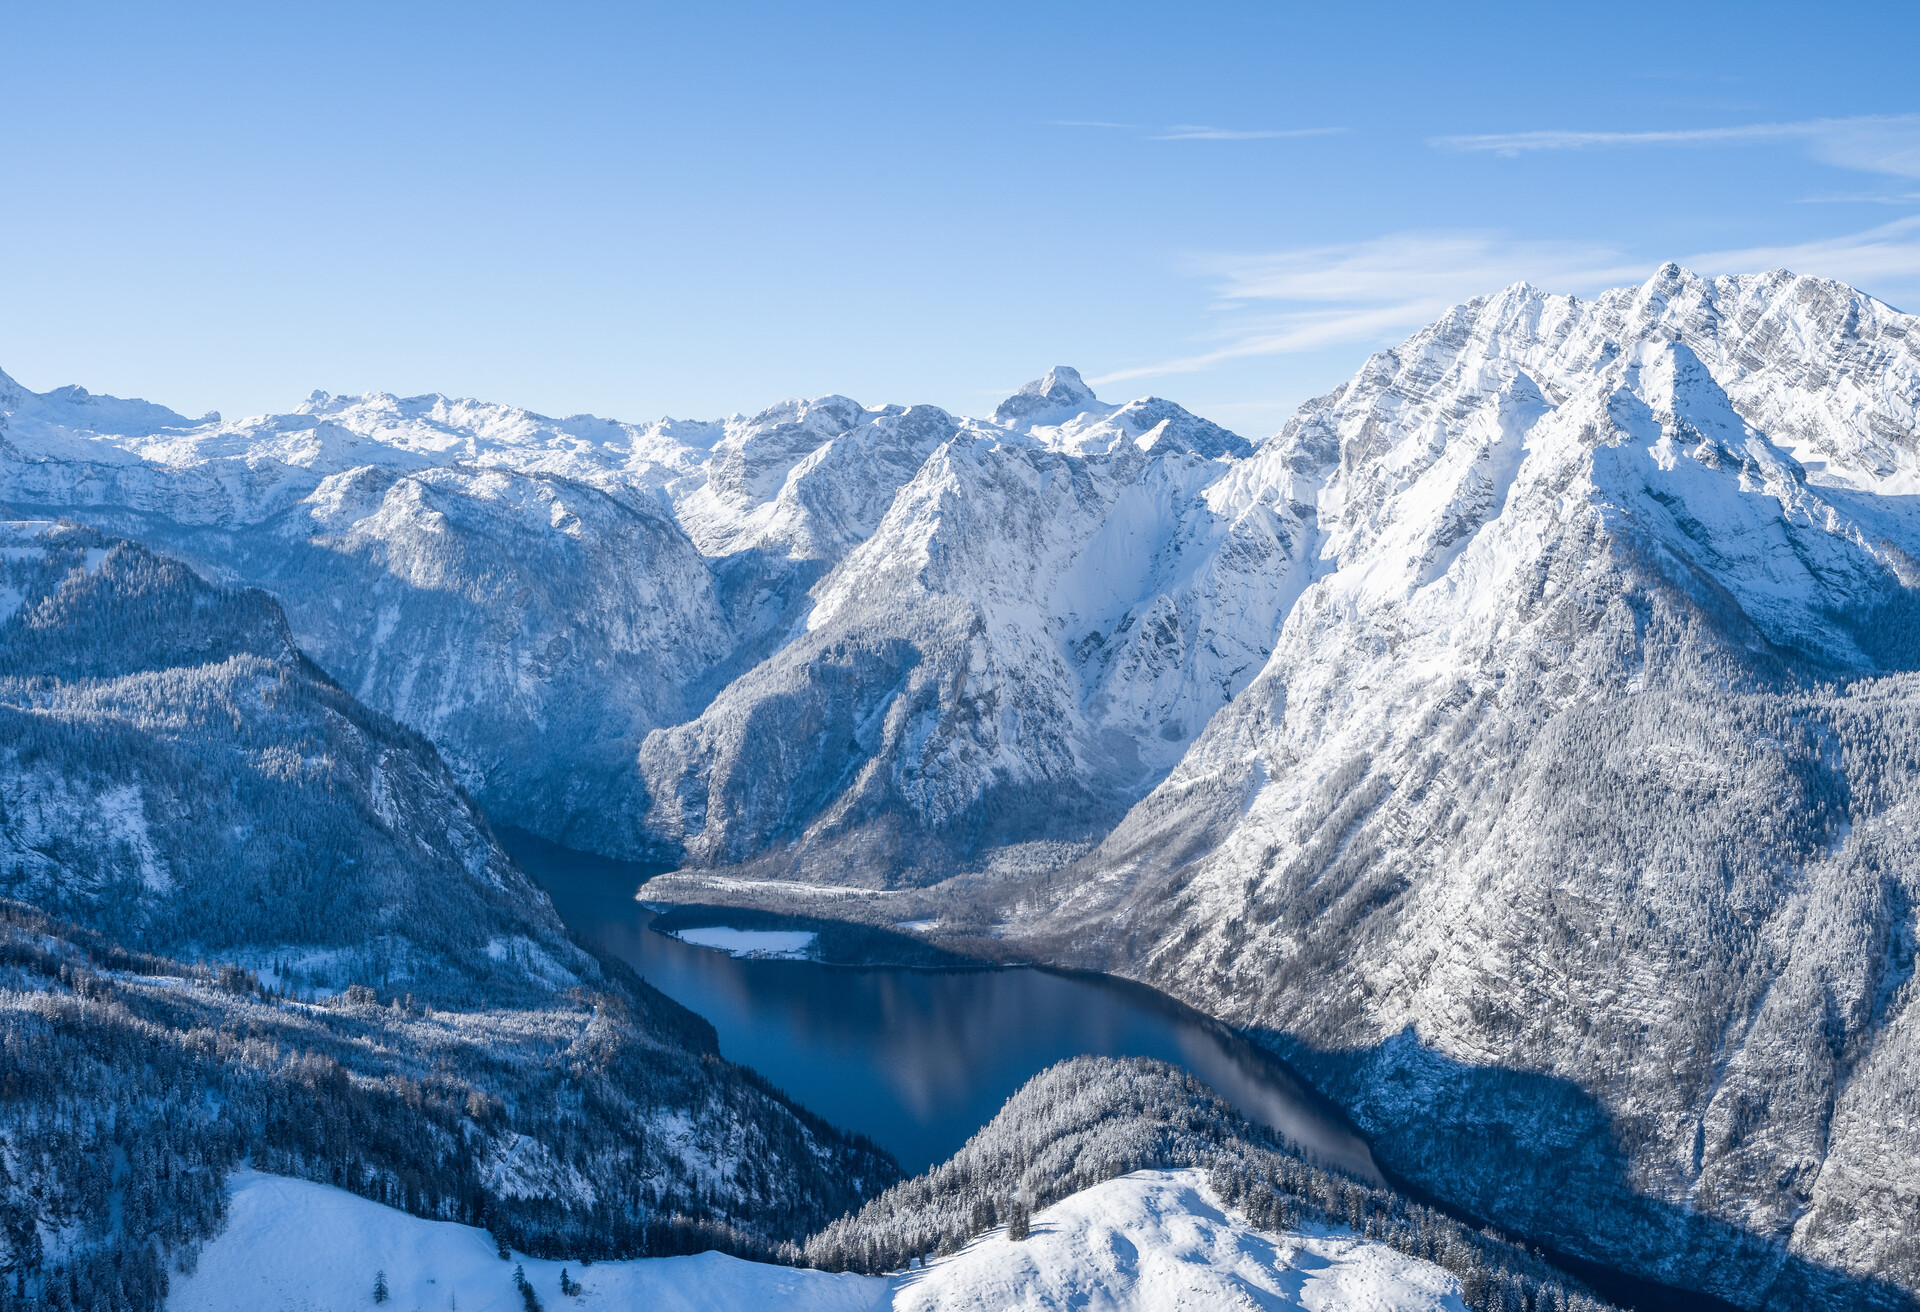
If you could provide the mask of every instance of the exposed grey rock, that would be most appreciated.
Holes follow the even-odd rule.
[[[1265,670],[1213,722],[1170,776],[1063,883],[1076,889],[1019,931],[1073,959],[1122,968],[1269,1037],[1354,1112],[1392,1168],[1508,1227],[1750,1306],[1857,1296],[1821,1284],[1820,1267],[1920,1286],[1914,1198],[1920,1138],[1912,1029],[1916,692],[1909,563],[1920,540],[1909,505],[1920,385],[1916,322],[1841,285],[1783,275],[1705,281],[1668,266],[1647,284],[1585,304],[1519,287],[1458,309],[1305,410],[1262,454],[1320,470],[1316,577],[1290,611]]]

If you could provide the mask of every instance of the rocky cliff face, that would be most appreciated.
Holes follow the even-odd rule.
[[[776,850],[768,865],[803,870],[825,854],[861,882],[922,882],[973,864],[1050,864],[1096,837],[1169,768],[1200,727],[1260,667],[1292,591],[1303,540],[1298,510],[1218,455],[1246,444],[1164,401],[1102,407],[1070,370],[1059,370],[1002,406],[997,424],[966,423],[931,453],[870,534],[812,588],[804,629],[769,659],[724,689],[695,721],[650,735],[639,758],[654,804],[651,828],[676,838],[696,863],[737,863]]]
[[[1847,288],[1784,275],[1705,282],[1669,266],[1647,284],[1585,304],[1520,288],[1462,307],[1303,412],[1257,459],[1293,460],[1318,487],[1314,577],[1288,615],[1268,664],[1078,871],[1078,890],[1031,922],[1037,941],[1071,944],[1268,1035],[1356,1113],[1395,1170],[1502,1223],[1743,1303],[1839,1298],[1830,1269],[1889,1274],[1915,1285],[1913,1076],[1914,704],[1912,479],[1920,324]]]

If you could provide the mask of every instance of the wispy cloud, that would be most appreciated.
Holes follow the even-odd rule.
[[[1380,345],[1396,341],[1462,302],[1524,280],[1557,293],[1588,294],[1646,279],[1656,263],[1634,259],[1609,245],[1515,240],[1494,231],[1409,231],[1358,243],[1300,248],[1276,253],[1208,257],[1193,261],[1192,270],[1212,280],[1226,319],[1214,345],[1188,355],[1088,379],[1094,386],[1128,379],[1198,372],[1236,359],[1293,354],[1340,344]],[[1920,214],[1852,234],[1803,243],[1702,252],[1682,257],[1680,263],[1700,274],[1745,273],[1780,268],[1837,279],[1890,298],[1920,291]]]
[[[1138,132],[1144,139],[1160,141],[1193,140],[1233,141],[1290,139],[1340,134],[1349,130],[1342,127],[1236,129],[1205,125],[1183,124],[1156,127],[1145,125],[1094,120],[1052,120],[1046,125],[1058,127],[1114,129]]]
[[[1518,281],[1532,281],[1559,291],[1585,292],[1644,278],[1651,267],[1630,262],[1613,248],[1581,243],[1513,241],[1498,233],[1475,231],[1402,232],[1369,241],[1262,254],[1206,257],[1192,262],[1193,271],[1213,279],[1222,306],[1234,319],[1217,346],[1187,356],[1105,375],[1091,383],[1199,371],[1234,359],[1287,354],[1346,343],[1376,343],[1393,340],[1444,313],[1451,306]]]
[[[1712,274],[1785,268],[1800,273],[1836,278],[1876,294],[1883,287],[1890,296],[1920,280],[1920,215],[1905,217],[1860,233],[1796,244],[1742,248],[1692,255],[1682,262],[1699,273]]]
[[[1890,204],[1909,205],[1920,204],[1920,191],[1903,192],[1868,192],[1827,194],[1802,197],[1795,203],[1808,204]]]
[[[1428,139],[1429,144],[1442,149],[1489,152],[1509,156],[1538,151],[1573,150],[1598,147],[1723,144],[1781,140],[1802,137],[1810,124],[1758,124],[1718,128],[1643,131],[1639,132],[1540,130],[1495,134],[1439,136]]]
[[[1268,254],[1212,257],[1195,261],[1196,270],[1216,277],[1219,296],[1226,302],[1277,301],[1352,304],[1358,302],[1382,304],[1443,297],[1450,303],[1518,281],[1531,280],[1570,290],[1598,288],[1640,271],[1611,247],[1571,242],[1517,241],[1496,232],[1467,230],[1406,231],[1363,242],[1313,247]]]
[[[1348,130],[1342,127],[1240,130],[1200,125],[1175,125],[1150,133],[1151,140],[1249,140],[1299,138],[1340,134]]]
[[[1806,120],[1794,122],[1628,132],[1604,131],[1542,130],[1494,134],[1439,136],[1428,139],[1431,146],[1446,150],[1492,153],[1509,157],[1538,152],[1641,147],[1696,147],[1767,144],[1798,144],[1821,162],[1848,169],[1920,178],[1920,114]]]

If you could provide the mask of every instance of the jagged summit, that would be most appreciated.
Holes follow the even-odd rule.
[[[1062,365],[1053,367],[1041,378],[1028,383],[998,405],[991,416],[994,423],[1009,426],[1048,412],[1076,412],[1099,404],[1098,399],[1074,368]]]
[[[1073,367],[1057,366],[1040,379],[1030,382],[995,408],[990,421],[994,426],[1030,437],[1053,449],[1077,456],[1098,456],[1130,446],[1151,454],[1187,453],[1209,459],[1244,457],[1252,452],[1254,444],[1164,398],[1147,396],[1122,404],[1102,403]]]

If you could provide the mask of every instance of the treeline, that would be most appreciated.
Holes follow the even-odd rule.
[[[1227,1205],[1240,1209],[1260,1230],[1285,1232],[1306,1223],[1341,1225],[1405,1254],[1439,1265],[1458,1278],[1466,1306],[1486,1312],[1601,1312],[1612,1305],[1517,1244],[1489,1231],[1478,1231],[1393,1192],[1343,1178],[1272,1149],[1241,1143],[1215,1160],[1208,1180],[1212,1189]]]
[[[1480,1312],[1602,1312],[1609,1304],[1520,1245],[1488,1231],[1478,1231],[1392,1192],[1313,1165],[1290,1151],[1271,1133],[1251,1124],[1193,1076],[1157,1060],[1079,1057],[1036,1075],[952,1159],[887,1191],[806,1240],[804,1259],[820,1269],[878,1274],[906,1267],[911,1261],[956,1252],[973,1236],[1004,1222],[1019,1230],[1032,1212],[1095,1184],[1144,1169],[1207,1168],[1213,1191],[1262,1229],[1285,1231],[1310,1222],[1344,1226],[1406,1254],[1442,1265],[1459,1279],[1468,1305]]]

